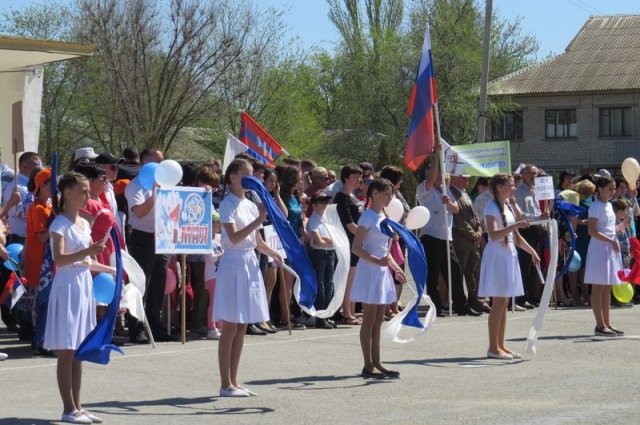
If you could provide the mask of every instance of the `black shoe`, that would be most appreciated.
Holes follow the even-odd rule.
[[[367,371],[366,368],[363,368],[361,374],[362,377],[366,379],[372,378],[373,379],[383,379],[387,377],[388,376],[383,373],[379,372]]]
[[[616,332],[612,330],[605,327],[601,328],[596,327],[594,331],[594,335],[597,336],[611,337],[615,337],[618,336]]]
[[[528,301],[523,302],[520,306],[525,308],[526,309],[530,310],[535,308],[535,306]]]
[[[316,322],[315,327],[321,329],[333,329],[333,326],[330,324],[324,319],[316,318]]]
[[[442,310],[440,310],[436,312],[436,316],[439,317],[443,318],[448,316],[449,315]]]
[[[473,309],[470,306],[466,305],[461,309],[459,310],[455,310],[455,313],[459,316],[464,316],[466,315],[475,317],[480,316],[483,314]]]
[[[255,325],[257,328],[269,334],[273,334],[278,332],[277,329],[273,329],[269,327],[263,323],[259,323]]]
[[[253,335],[266,336],[267,332],[259,328],[254,324],[250,324],[247,328],[246,334],[249,335]]]
[[[156,342],[176,342],[180,340],[180,338],[176,335],[170,335],[166,333],[161,333],[159,334],[154,336]]]
[[[33,356],[52,357],[56,357],[55,353],[53,351],[47,350],[42,347],[38,347],[38,348],[33,349]]]
[[[130,342],[134,344],[149,344],[150,342],[149,338],[146,336],[144,332],[140,331],[134,335],[130,335]]]
[[[387,370],[383,372],[381,372],[385,375],[390,378],[398,378],[400,377],[400,373],[399,371],[391,370]]]
[[[616,336],[624,336],[624,332],[613,327],[614,326],[609,326],[609,329],[614,332],[615,332]]]
[[[328,324],[332,326],[332,328],[337,328],[337,324],[334,320],[330,319],[325,319]]]

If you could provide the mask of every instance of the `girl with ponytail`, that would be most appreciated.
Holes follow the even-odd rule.
[[[361,373],[363,378],[372,378],[399,377],[399,372],[386,369],[382,364],[380,358],[380,345],[381,327],[386,306],[396,301],[396,291],[390,268],[394,271],[396,278],[404,284],[406,278],[402,270],[389,254],[390,238],[381,232],[380,223],[386,218],[383,210],[391,201],[393,194],[393,186],[388,180],[377,178],[370,183],[367,193],[367,199],[372,203],[359,219],[352,246],[352,252],[360,258],[356,266],[351,293],[351,300],[361,302],[363,307],[363,320],[360,332],[360,339],[364,362],[364,366]]]
[[[488,358],[507,360],[522,357],[506,348],[504,341],[506,321],[506,313],[508,302],[511,297],[524,295],[524,293],[516,246],[530,254],[536,267],[540,264],[540,259],[534,249],[520,236],[518,229],[529,227],[529,221],[516,221],[514,214],[509,202],[515,190],[514,181],[512,177],[506,174],[497,174],[490,179],[490,189],[495,200],[488,203],[484,211],[484,218],[488,234],[489,240],[482,256],[478,296],[483,297],[492,297],[492,303],[488,321],[489,341]]]

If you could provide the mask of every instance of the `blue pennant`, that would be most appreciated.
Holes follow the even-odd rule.
[[[301,242],[288,221],[279,208],[262,182],[254,177],[244,177],[242,180],[242,185],[245,189],[254,191],[260,198],[273,224],[274,228],[280,239],[287,256],[288,262],[293,269],[299,276],[301,284],[301,290],[299,303],[308,309],[312,309],[314,305],[317,289],[317,284],[314,270],[311,263]]]
[[[567,227],[570,235],[570,253],[565,262],[562,270],[557,275],[555,279],[558,279],[567,273],[575,251],[575,246],[576,242],[575,233],[569,217],[579,216],[584,213],[584,208],[569,203],[563,200],[559,196],[555,200],[555,207],[560,217]]]
[[[416,285],[417,301],[402,321],[403,325],[419,328],[425,328],[419,319],[418,310],[418,306],[426,287],[427,271],[427,265],[425,251],[419,239],[410,231],[404,226],[390,219],[387,218],[382,221],[380,226],[383,233],[390,237],[396,232],[405,243],[407,247],[409,267]]]
[[[82,361],[88,361],[101,364],[108,364],[110,359],[110,353],[112,350],[124,354],[120,348],[112,344],[111,341],[119,309],[123,278],[123,268],[118,234],[114,226],[111,230],[111,237],[114,243],[116,258],[116,275],[115,279],[116,285],[113,297],[107,308],[105,315],[97,325],[85,339],[81,344],[75,354],[75,359]]]

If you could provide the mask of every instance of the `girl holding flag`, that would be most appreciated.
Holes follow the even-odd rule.
[[[44,342],[44,349],[57,351],[57,377],[59,389],[64,406],[62,421],[72,423],[83,423],[102,422],[99,418],[83,410],[80,401],[80,391],[82,376],[82,363],[73,357],[79,346],[96,325],[96,308],[91,275],[91,271],[115,274],[115,268],[96,263],[90,258],[101,253],[105,248],[105,240],[91,243],[91,228],[88,222],[79,215],[80,209],[84,208],[90,195],[89,181],[82,175],[74,172],[69,172],[62,177],[58,184],[60,196],[53,196],[53,208],[57,216],[50,225],[49,230],[52,253],[57,269],[52,285],[49,299]]]
[[[363,321],[360,333],[360,339],[364,360],[364,366],[361,373],[363,378],[372,378],[399,377],[399,372],[386,369],[382,364],[380,358],[380,346],[381,328],[384,318],[386,306],[396,301],[396,294],[394,282],[390,269],[394,271],[396,278],[403,284],[406,280],[404,273],[389,254],[390,238],[381,231],[380,224],[385,218],[383,210],[390,202],[393,196],[393,186],[388,180],[377,178],[370,183],[367,193],[367,204],[372,205],[362,215],[359,220],[352,246],[352,252],[360,258],[356,266],[351,293],[351,300],[361,302],[363,307]]]
[[[513,177],[506,174],[495,174],[490,181],[490,189],[494,198],[494,202],[489,202],[483,212],[489,239],[482,256],[478,296],[483,297],[492,297],[492,303],[488,321],[489,339],[489,347],[486,357],[504,360],[509,360],[522,357],[517,353],[513,352],[505,347],[504,341],[506,322],[506,313],[508,302],[511,297],[524,295],[524,293],[516,246],[531,255],[535,266],[540,265],[540,259],[534,249],[520,236],[518,229],[529,227],[529,223],[525,221],[516,221],[513,210],[509,204],[509,199],[513,196],[515,189]]]
[[[242,185],[242,178],[253,175],[252,165],[247,161],[239,158],[230,163],[225,172],[225,184],[229,189],[229,193],[220,204],[219,212],[222,229],[221,245],[224,251],[218,267],[213,313],[213,320],[223,320],[223,326],[218,348],[221,382],[220,397],[245,397],[256,394],[249,390],[238,385],[237,375],[247,324],[269,321],[266,293],[255,250],[271,257],[280,265],[282,261],[281,255],[267,246],[258,231],[267,215],[263,205],[258,206],[245,198],[245,190]]]

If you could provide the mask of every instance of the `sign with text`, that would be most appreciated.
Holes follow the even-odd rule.
[[[543,200],[551,200],[555,199],[555,195],[552,176],[545,176],[541,177],[535,177],[535,188],[536,200],[540,201]]]
[[[155,212],[155,253],[160,254],[190,254],[211,253],[212,247],[212,193],[203,188],[187,187],[167,187],[156,189]]]
[[[478,144],[450,145],[444,141],[442,142],[445,158],[445,172],[455,175],[483,176],[490,177],[498,173],[502,173],[511,174],[511,169],[510,147],[509,141],[500,141]]]

